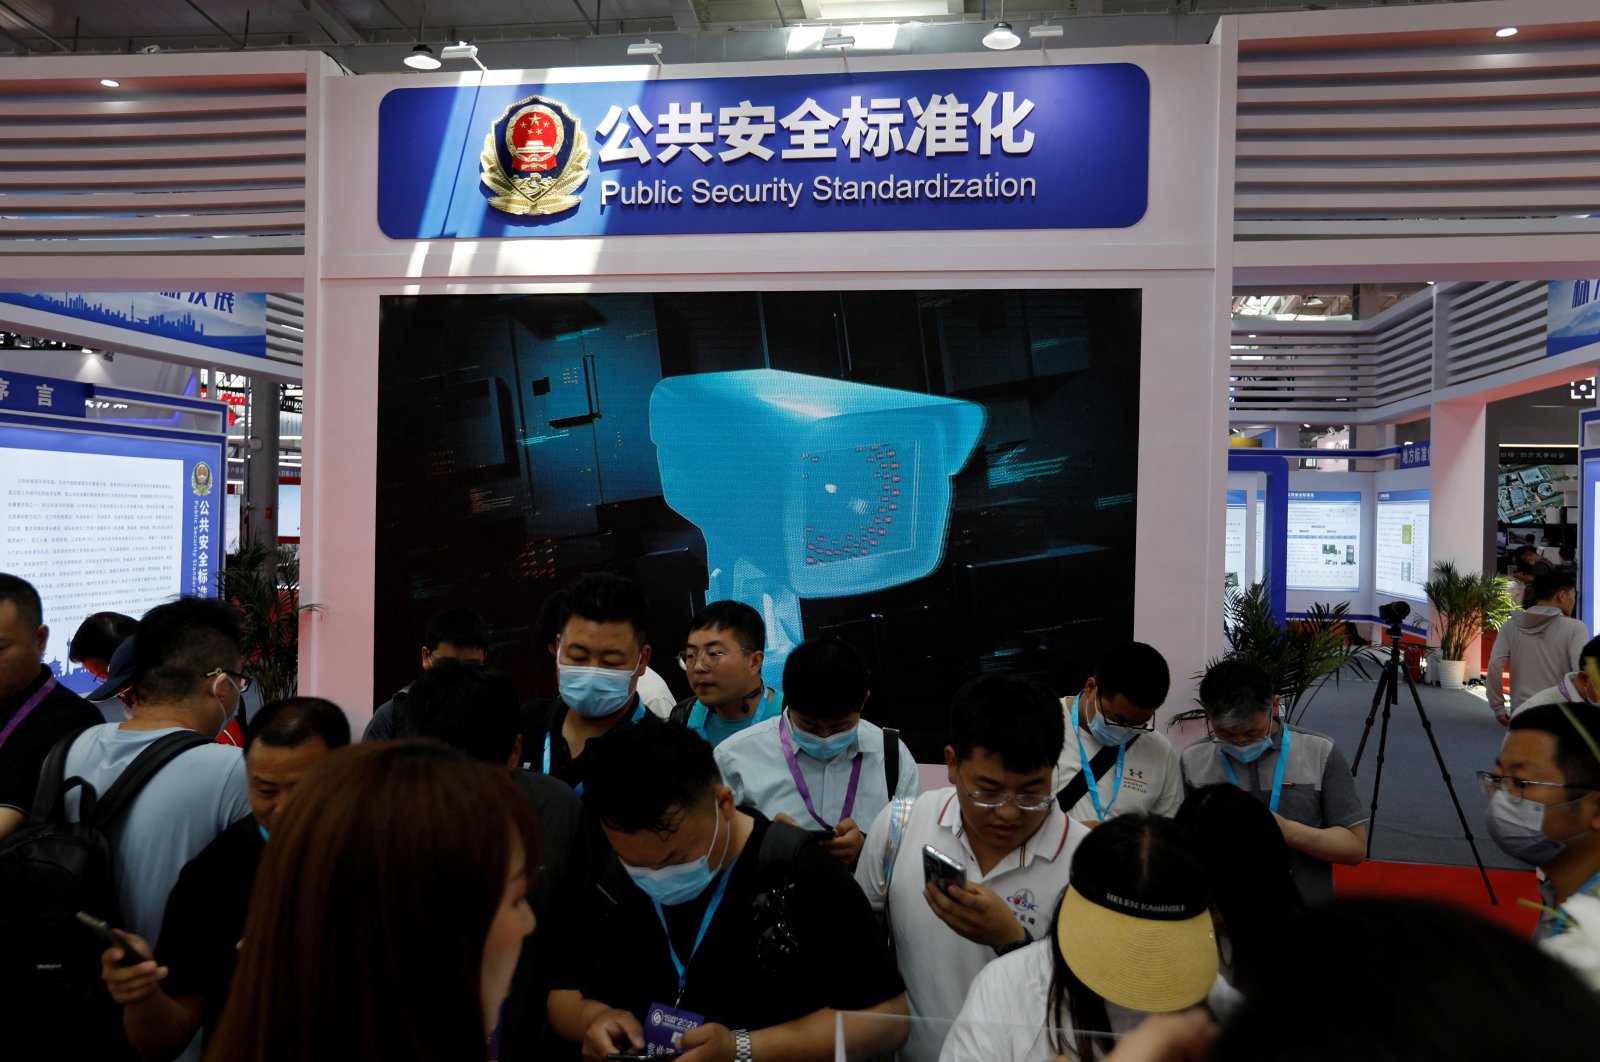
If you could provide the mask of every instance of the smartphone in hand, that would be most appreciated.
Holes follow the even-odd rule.
[[[940,891],[947,894],[952,885],[964,888],[967,882],[965,865],[940,851],[931,845],[925,845],[923,849],[923,859],[925,883],[937,885]]]
[[[118,962],[118,966],[133,966],[148,960],[141,955],[125,940],[114,932],[107,923],[83,911],[79,911],[74,915],[78,922],[98,937],[109,947],[121,948],[124,953],[122,959]]]

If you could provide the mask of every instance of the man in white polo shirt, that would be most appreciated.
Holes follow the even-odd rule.
[[[1055,790],[1063,808],[1075,819],[1093,827],[1113,815],[1134,812],[1172,817],[1183,801],[1183,785],[1177,756],[1169,740],[1155,729],[1154,716],[1169,692],[1169,668],[1158,650],[1141,642],[1125,642],[1107,651],[1080,693],[1062,700],[1067,735],[1057,767]]]
[[[936,1062],[949,1024],[960,1012],[971,982],[991,959],[1025,945],[1048,930],[1053,907],[1066,886],[1072,854],[1089,830],[1060,811],[1051,782],[1065,734],[1059,701],[1047,688],[1018,678],[988,674],[964,684],[952,698],[951,743],[945,750],[950,787],[926,793],[909,806],[897,801],[884,808],[868,830],[856,875],[873,908],[884,913],[906,983],[912,1016],[931,1020],[915,1023],[901,1057],[912,1062]],[[930,885],[924,873],[925,845],[964,868],[965,884]]]

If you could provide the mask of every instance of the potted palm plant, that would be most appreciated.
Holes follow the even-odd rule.
[[[298,555],[294,546],[279,545],[274,549],[253,537],[235,554],[229,555],[218,577],[219,597],[233,603],[241,611],[245,667],[260,692],[262,704],[295,695],[297,689],[299,614],[320,609],[319,605],[299,602]]]
[[[1441,561],[1435,564],[1433,576],[1423,588],[1435,615],[1439,639],[1440,684],[1447,688],[1463,688],[1467,653],[1473,642],[1485,632],[1497,630],[1511,615],[1517,606],[1509,594],[1509,581],[1501,575],[1459,571],[1453,562]]]

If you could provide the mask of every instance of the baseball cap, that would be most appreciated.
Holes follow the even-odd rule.
[[[1079,980],[1111,1004],[1148,1013],[1173,1012],[1204,1002],[1217,977],[1219,960],[1203,867],[1184,844],[1166,844],[1172,824],[1130,815],[1117,817],[1094,831],[1076,853],[1057,924],[1057,944],[1062,958]],[[1113,842],[1113,835],[1101,835],[1115,825],[1114,833],[1138,830],[1139,858],[1126,858],[1125,847],[1095,841]],[[1161,873],[1150,873],[1149,866],[1159,860],[1168,863]]]
[[[130,636],[122,641],[109,660],[107,678],[84,698],[91,703],[99,704],[111,700],[133,683],[133,659],[134,637]]]

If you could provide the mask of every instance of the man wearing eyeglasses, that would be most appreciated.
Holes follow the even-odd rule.
[[[1562,935],[1567,922],[1555,910],[1579,893],[1600,899],[1600,743],[1600,707],[1584,703],[1541,705],[1524,709],[1512,717],[1492,773],[1479,771],[1478,778],[1488,797],[1487,826],[1490,835],[1507,855],[1538,867],[1545,908],[1534,933],[1536,940]]]
[[[1198,690],[1212,738],[1186,747],[1179,760],[1187,792],[1209,785],[1232,784],[1255,796],[1273,812],[1290,851],[1290,872],[1306,903],[1312,905],[1333,899],[1332,863],[1356,866],[1365,860],[1367,813],[1358,796],[1348,763],[1329,737],[1287,724],[1278,717],[1279,702],[1266,671],[1249,661],[1226,659],[1208,669]]]
[[[765,686],[760,670],[764,659],[765,625],[759,613],[748,604],[727,600],[710,603],[692,618],[686,648],[678,654],[678,663],[689,679],[694,694],[675,705],[668,720],[700,733],[714,748],[733,735],[782,713],[783,693]]]
[[[914,1023],[902,1057],[912,1062],[937,1062],[948,1025],[960,1012],[971,983],[990,960],[1026,945],[1048,931],[1052,910],[1067,884],[1071,857],[1089,830],[1062,812],[1051,784],[1065,735],[1059,698],[1037,683],[1009,676],[984,675],[965,683],[951,698],[951,744],[944,749],[950,787],[925,793],[909,806],[892,802],[873,820],[855,874],[873,909],[883,913],[893,937],[913,1016],[936,1020]],[[940,864],[940,857],[963,868],[958,882],[925,874],[925,858]]]
[[[74,741],[65,759],[65,775],[82,777],[103,795],[142,751],[169,734],[188,729],[214,740],[235,716],[250,679],[243,672],[238,611],[222,601],[184,598],[149,610],[134,637],[132,689],[135,703],[128,721],[90,727]],[[160,940],[167,899],[183,867],[232,824],[251,814],[245,760],[239,748],[214,743],[184,751],[151,778],[109,829],[123,928],[149,941]],[[69,820],[77,819],[79,790],[65,796]]]
[[[1182,803],[1183,791],[1177,756],[1169,740],[1155,729],[1154,719],[1170,688],[1169,668],[1159,652],[1145,643],[1127,642],[1108,650],[1079,694],[1063,699],[1067,737],[1057,768],[1055,790],[1066,813],[1092,828],[1115,814],[1134,812],[1172,817]]]

